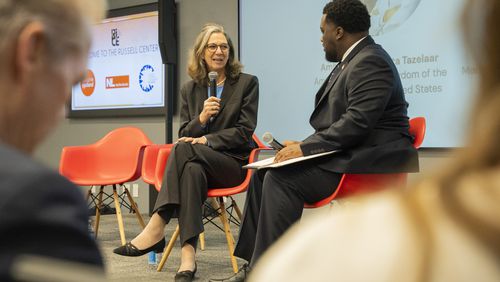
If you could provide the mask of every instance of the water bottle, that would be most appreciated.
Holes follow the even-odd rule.
[[[152,269],[156,269],[158,265],[161,260],[161,257],[162,253],[157,253],[154,251],[152,251],[148,253],[148,264]]]

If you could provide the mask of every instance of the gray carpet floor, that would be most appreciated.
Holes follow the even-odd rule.
[[[180,264],[180,244],[178,240],[161,273],[157,272],[155,267],[148,264],[148,255],[137,257],[125,257],[114,254],[111,250],[120,245],[120,239],[116,215],[101,215],[100,225],[97,239],[101,249],[106,265],[107,278],[111,281],[174,281],[174,276]],[[201,251],[198,245],[197,256],[197,265],[198,269],[195,281],[207,281],[211,278],[227,277],[233,274],[225,234],[210,223],[205,226],[205,237],[206,243],[205,250]],[[124,220],[125,234],[128,242],[132,239],[142,230],[134,214],[124,214],[123,218]],[[167,243],[177,224],[176,218],[174,219],[166,226],[165,231]],[[238,232],[238,227],[231,223],[231,229],[236,241]],[[143,215],[143,218],[146,223],[149,221],[149,216]],[[238,260],[238,268],[245,262],[242,260]]]

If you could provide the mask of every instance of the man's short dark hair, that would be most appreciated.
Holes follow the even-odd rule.
[[[367,32],[370,27],[370,16],[366,7],[361,1],[357,0],[333,0],[325,5],[323,12],[326,16],[326,22],[331,23],[333,22],[336,25],[341,27],[349,33]]]

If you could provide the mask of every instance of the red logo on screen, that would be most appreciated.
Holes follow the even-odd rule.
[[[129,75],[123,75],[121,76],[114,76],[106,77],[105,86],[106,84],[106,89],[123,88],[129,88]]]
[[[92,95],[95,89],[95,77],[93,72],[89,69],[88,68],[87,73],[85,78],[80,84],[82,92],[85,96],[89,96]]]

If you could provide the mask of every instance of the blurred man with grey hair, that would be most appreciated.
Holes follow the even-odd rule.
[[[30,156],[38,145],[56,124],[62,114],[72,86],[84,78],[90,41],[90,27],[93,22],[102,18],[105,11],[105,1],[63,0],[0,0],[0,185],[0,281],[16,279],[13,268],[23,257],[32,256],[43,257],[93,265],[102,270],[103,262],[96,243],[90,235],[87,227],[88,219],[86,203],[79,189],[56,172],[34,161]]]

